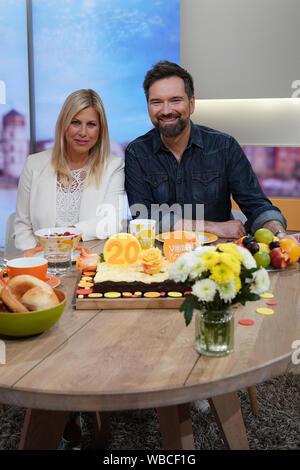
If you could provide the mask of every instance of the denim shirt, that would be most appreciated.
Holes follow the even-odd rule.
[[[148,212],[145,217],[156,218],[159,224],[159,231],[164,231],[164,212],[171,212],[165,209],[159,218],[151,212],[151,204],[166,204],[170,207],[177,203],[183,211],[185,204],[190,205],[192,218],[196,220],[200,218],[196,208],[199,204],[204,204],[204,219],[208,221],[224,222],[231,219],[231,195],[247,218],[246,229],[249,233],[253,233],[266,222],[270,220],[279,220],[286,228],[286,221],[279,209],[273,206],[262,190],[250,163],[239,144],[232,136],[204,126],[195,125],[191,121],[191,132],[188,144],[179,162],[168,148],[163,143],[157,130],[153,129],[144,135],[136,139],[127,146],[125,160],[125,184],[130,207],[134,204],[144,204]],[[173,224],[182,216],[175,211],[173,218]],[[132,217],[141,215],[132,211]]]

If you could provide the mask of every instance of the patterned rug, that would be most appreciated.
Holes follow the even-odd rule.
[[[300,450],[300,375],[289,373],[256,386],[259,405],[259,413],[257,417],[253,416],[251,409],[247,390],[240,390],[239,395],[242,412],[247,432],[250,449],[255,450]],[[156,409],[114,412],[111,417],[111,432],[106,450],[161,450],[161,439]],[[196,450],[225,450],[224,443],[211,411],[202,412],[192,404],[191,411]],[[23,408],[5,406],[0,415],[0,450],[17,450],[25,412]],[[89,449],[90,435],[90,413],[81,413],[83,433],[81,445],[81,449]],[[58,449],[71,449],[71,444],[62,441]]]

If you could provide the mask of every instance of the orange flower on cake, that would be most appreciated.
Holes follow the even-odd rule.
[[[140,259],[145,273],[150,274],[155,274],[159,272],[161,270],[162,266],[163,259],[161,251],[159,248],[149,248],[151,249],[143,250],[140,254]]]

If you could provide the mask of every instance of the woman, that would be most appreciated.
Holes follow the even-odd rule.
[[[82,89],[69,95],[62,108],[56,124],[54,149],[31,155],[27,159],[19,182],[15,226],[15,244],[17,249],[26,250],[35,247],[37,243],[34,233],[37,229],[58,226],[75,226],[82,231],[83,241],[99,238],[106,238],[120,231],[124,212],[124,162],[122,158],[110,155],[108,127],[103,103],[95,91]]]

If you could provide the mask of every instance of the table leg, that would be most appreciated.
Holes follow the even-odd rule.
[[[237,393],[235,392],[208,399],[210,404],[226,445],[229,449],[236,450],[245,450],[249,449],[246,431],[241,411],[239,399]]]
[[[259,407],[257,399],[256,388],[255,386],[252,386],[248,387],[248,393],[249,395],[252,412],[254,416],[257,416],[259,411]]]
[[[19,446],[19,450],[53,450],[57,449],[64,431],[65,426],[68,420],[69,412],[27,409],[21,435],[21,438]]]
[[[187,404],[174,406],[157,408],[157,410],[162,438],[163,449],[168,450],[195,450],[191,418],[190,415],[190,406],[188,402]]]
[[[93,437],[92,448],[101,450],[105,449],[105,445],[106,445],[109,433],[110,423],[110,412],[94,412],[93,415]]]

